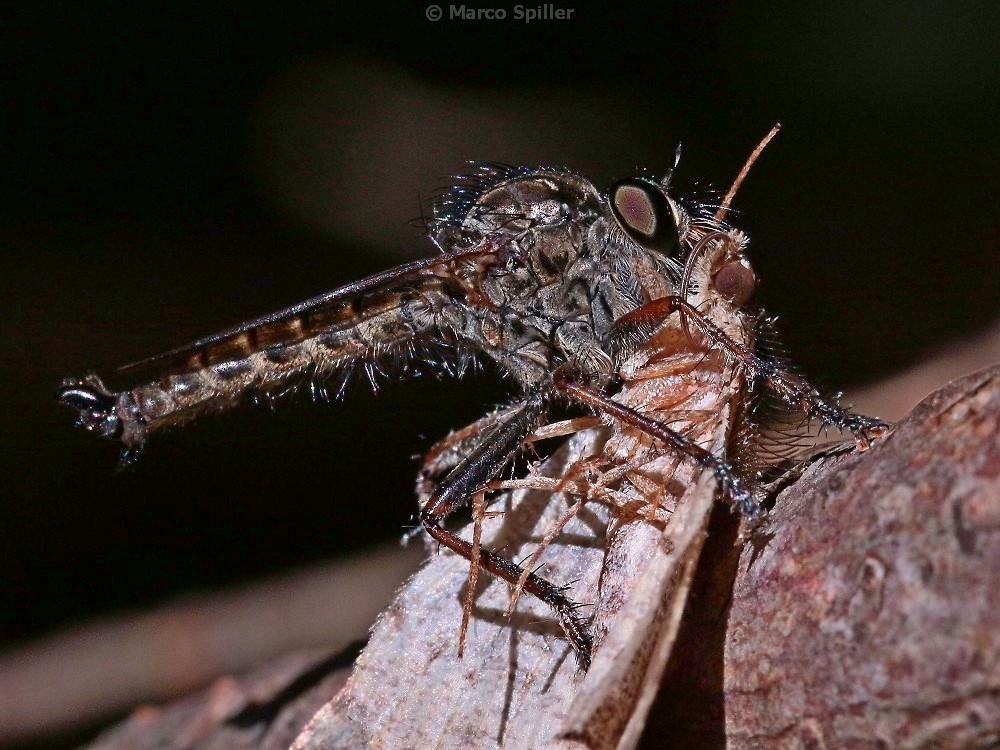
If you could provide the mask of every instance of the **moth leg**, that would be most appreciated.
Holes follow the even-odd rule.
[[[662,423],[618,402],[601,392],[579,381],[575,373],[560,369],[552,376],[555,386],[576,401],[609,415],[646,433],[692,459],[700,466],[713,472],[724,495],[751,521],[759,519],[763,513],[759,500],[740,478],[730,464],[699,445],[690,438]]]
[[[529,571],[536,566],[546,550],[565,527],[582,509],[585,503],[598,498],[617,506],[618,512],[624,515],[635,502],[633,498],[610,489],[608,485],[615,483],[631,471],[647,463],[649,459],[643,455],[607,471],[602,471],[593,465],[593,458],[582,458],[573,462],[561,478],[533,477],[501,483],[501,489],[527,487],[546,490],[554,494],[563,493],[576,498],[559,520],[546,532],[535,551],[523,564],[525,570],[513,591],[507,613],[512,613],[518,601]],[[589,425],[598,420],[597,417],[578,418]],[[648,517],[653,521],[655,515]]]
[[[432,494],[420,513],[421,523],[429,535],[439,543],[512,585],[516,585],[524,572],[521,566],[506,560],[490,550],[480,549],[477,555],[473,545],[440,525],[454,511],[469,503],[473,494],[482,490],[515,454],[547,406],[543,397],[537,393],[530,396],[519,406],[509,412],[506,418],[497,422],[494,429],[482,435],[463,460],[453,469]],[[563,590],[533,573],[529,573],[522,589],[554,608],[560,624],[575,650],[579,664],[584,670],[590,666],[592,638],[586,623],[577,613],[578,605],[568,598]]]
[[[616,335],[627,335],[630,330],[648,330],[658,325],[675,312],[679,312],[697,328],[710,343],[724,350],[742,364],[751,383],[762,383],[789,405],[801,408],[809,417],[817,417],[825,423],[850,432],[861,450],[868,449],[872,440],[887,431],[890,426],[881,420],[857,414],[823,398],[818,390],[801,377],[790,373],[756,355],[750,348],[734,340],[685,300],[675,295],[655,300],[620,318],[614,325]]]
[[[482,550],[481,543],[482,523],[486,516],[486,495],[485,491],[473,493],[471,500],[473,524],[472,545],[472,559],[466,586],[466,595],[462,605],[462,617],[459,633],[458,658],[463,656],[469,625],[474,604],[480,569],[479,561]]]

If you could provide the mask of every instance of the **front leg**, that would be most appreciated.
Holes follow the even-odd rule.
[[[692,459],[700,466],[713,472],[724,496],[752,523],[757,521],[764,515],[759,499],[737,474],[732,465],[699,445],[695,441],[665,424],[616,401],[600,391],[589,386],[572,369],[566,368],[556,372],[553,377],[554,385],[572,399],[597,411],[608,415],[625,424],[630,425],[659,440],[677,452]]]
[[[869,447],[872,440],[888,430],[889,425],[878,419],[856,414],[822,397],[818,390],[801,377],[785,371],[774,364],[758,356],[752,349],[730,337],[691,304],[677,296],[668,296],[653,301],[627,314],[615,322],[612,337],[627,339],[641,333],[648,335],[674,313],[678,312],[694,325],[710,344],[720,348],[743,365],[750,383],[762,383],[788,405],[802,409],[808,416],[817,418],[842,430],[849,431],[854,437],[859,449],[864,450]]]
[[[517,407],[507,407],[490,413],[463,428],[453,431],[433,445],[423,456],[415,487],[418,509],[425,507],[444,476],[460,464],[481,438],[485,434],[493,430],[499,422],[504,421]],[[402,542],[404,546],[424,531],[423,526],[419,524],[403,533]],[[438,546],[425,536],[424,540],[428,543],[429,551],[433,552]]]
[[[493,480],[516,453],[547,407],[545,398],[537,392],[528,396],[521,405],[511,410],[505,419],[498,421],[493,429],[483,434],[466,456],[434,491],[420,513],[421,523],[429,535],[441,544],[510,584],[517,585],[526,572],[521,566],[506,560],[490,550],[480,549],[443,527],[442,523],[451,513],[470,502],[471,497]],[[523,590],[552,606],[563,629],[576,652],[579,665],[586,670],[590,664],[592,640],[587,624],[577,613],[578,605],[568,598],[563,590],[533,573],[528,573],[524,580]]]

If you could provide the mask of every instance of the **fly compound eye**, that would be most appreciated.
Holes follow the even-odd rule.
[[[630,178],[617,183],[611,188],[610,203],[613,214],[620,227],[631,239],[644,248],[655,250],[667,255],[675,255],[679,250],[679,237],[678,220],[674,209],[661,189],[655,185],[640,179]]]
[[[742,307],[752,298],[756,284],[756,277],[752,270],[738,261],[724,263],[713,277],[713,286],[718,293],[737,307]]]

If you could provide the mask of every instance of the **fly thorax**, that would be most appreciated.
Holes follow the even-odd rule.
[[[568,320],[557,327],[555,336],[556,346],[562,361],[572,364],[592,385],[602,385],[608,381],[614,370],[614,364],[610,355],[605,352],[596,336],[591,323],[585,320]]]

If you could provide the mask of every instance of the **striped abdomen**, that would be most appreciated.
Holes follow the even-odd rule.
[[[306,382],[322,383],[340,372],[346,376],[355,363],[373,361],[393,352],[408,352],[407,345],[416,338],[446,339],[438,324],[442,298],[437,280],[430,280],[419,289],[374,293],[263,322],[251,328],[215,336],[139,364],[163,373],[146,383],[118,393],[108,391],[98,377],[64,381],[59,393],[60,400],[80,410],[80,422],[89,429],[122,439],[129,448],[138,447],[150,431],[191,420],[202,413],[230,408],[250,396],[269,396]]]

